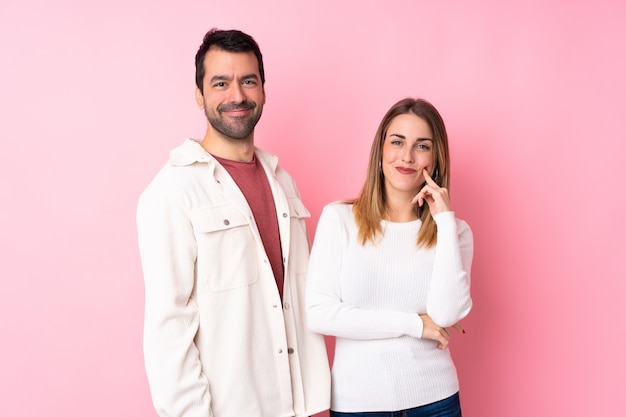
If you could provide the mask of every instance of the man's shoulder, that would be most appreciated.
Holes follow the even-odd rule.
[[[288,194],[294,193],[299,196],[299,191],[294,179],[288,171],[281,165],[280,165],[278,156],[274,154],[257,147],[255,147],[255,153],[256,155],[268,169],[274,173],[275,177]]]
[[[143,193],[146,194],[176,194],[187,185],[193,184],[203,174],[199,172],[206,168],[207,164],[197,163],[200,162],[207,162],[211,157],[203,151],[198,142],[192,139],[186,139],[183,143],[177,146],[170,151],[168,160],[158,171],[147,186]]]
[[[205,162],[211,159],[210,155],[206,152],[198,140],[187,138],[179,145],[170,151],[168,163],[173,166],[186,166],[194,164],[196,162]]]

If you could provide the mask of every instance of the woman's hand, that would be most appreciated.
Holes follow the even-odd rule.
[[[433,340],[439,342],[438,347],[440,349],[447,349],[451,335],[449,330],[445,328],[441,327],[434,323],[428,315],[424,314],[425,315],[419,315],[423,323],[423,327],[422,338],[427,339]],[[461,333],[466,333],[458,322],[454,326],[451,326]]]
[[[428,204],[431,214],[434,215],[441,212],[451,211],[450,201],[448,191],[446,188],[439,187],[429,174],[426,169],[423,169],[423,174],[426,184],[410,202],[414,204],[417,202],[420,207],[424,204],[424,200]]]

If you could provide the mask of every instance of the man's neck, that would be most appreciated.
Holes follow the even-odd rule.
[[[238,139],[226,138],[220,135],[215,135],[214,132],[208,132],[200,143],[205,150],[211,154],[224,159],[241,162],[251,162],[254,157],[254,148],[253,135],[245,139]]]

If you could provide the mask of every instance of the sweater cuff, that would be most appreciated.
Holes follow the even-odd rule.
[[[456,222],[455,213],[452,211],[444,211],[446,212],[441,212],[434,215],[433,214],[433,218],[438,228],[451,227],[456,227]]]
[[[417,338],[421,338],[423,331],[423,322],[419,315],[416,313],[414,314],[409,314],[407,318],[407,335]]]

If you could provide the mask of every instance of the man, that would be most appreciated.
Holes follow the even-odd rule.
[[[201,141],[189,139],[171,152],[169,160],[140,197],[137,215],[139,243],[145,282],[144,352],[146,369],[155,408],[162,417],[275,417],[308,416],[329,408],[330,379],[324,338],[307,330],[305,317],[304,290],[309,248],[305,219],[310,216],[303,204],[293,179],[278,165],[277,157],[254,147],[254,128],[261,115],[265,100],[263,60],[259,47],[252,37],[237,30],[227,31],[212,29],[205,36],[196,56],[196,101],[208,119],[206,134]]]

